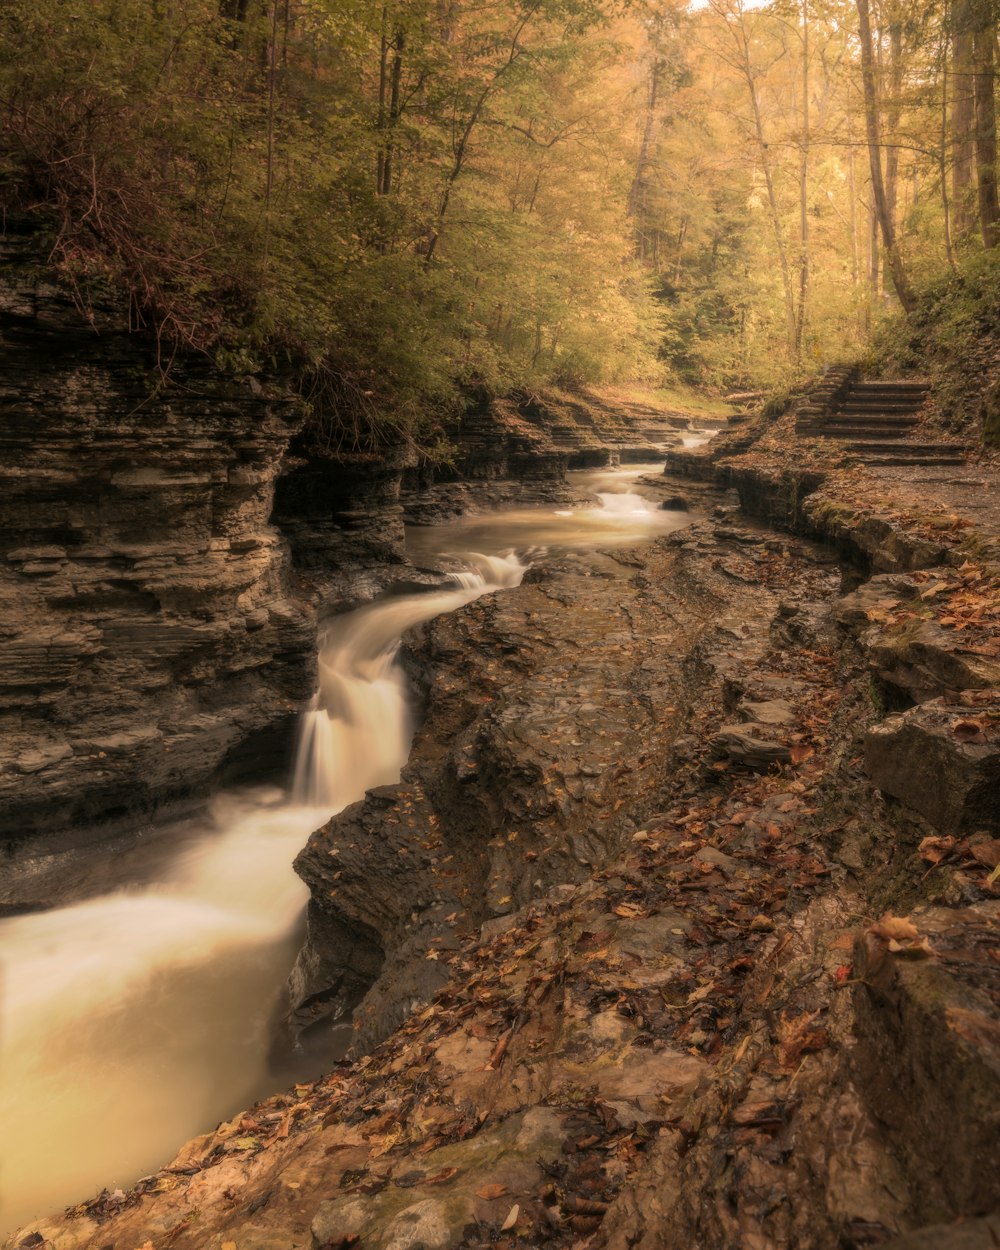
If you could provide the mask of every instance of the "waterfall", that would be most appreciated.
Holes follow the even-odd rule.
[[[518,585],[526,567],[515,554],[492,556],[466,552],[462,561],[471,567],[449,574],[454,587],[382,600],[330,621],[321,635],[319,654],[320,688],[301,724],[292,801],[341,809],[373,787],[395,782],[408,755],[412,730],[405,674],[397,658],[402,635],[411,627],[455,609],[492,590]]]
[[[619,516],[632,516],[653,513],[657,511],[656,505],[640,495],[629,492],[620,493],[604,492],[599,492],[598,497],[601,501],[603,509],[608,513]]]

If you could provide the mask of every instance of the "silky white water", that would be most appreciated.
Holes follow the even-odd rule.
[[[521,510],[419,533],[418,548],[430,556],[450,548],[460,559],[449,586],[420,594],[390,597],[328,622],[320,639],[320,689],[304,718],[292,795],[264,788],[219,795],[197,827],[176,828],[179,849],[154,881],[43,913],[0,920],[0,1230],[133,1180],[165,1164],[183,1142],[299,1074],[269,1072],[266,1057],[281,986],[294,958],[306,890],[290,866],[312,830],[372,787],[397,780],[413,731],[404,675],[395,658],[402,634],[411,626],[521,580],[526,563],[511,551],[546,543],[568,548],[635,542],[685,523],[677,514],[664,513],[630,489],[644,465],[589,477],[592,489],[601,489],[602,507]]]

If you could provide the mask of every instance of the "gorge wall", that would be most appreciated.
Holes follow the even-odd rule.
[[[600,412],[599,401],[524,397],[475,404],[450,430],[453,458],[434,467],[404,443],[377,455],[317,451],[304,404],[281,384],[224,376],[204,357],[176,357],[164,380],[153,336],[129,332],[128,308],[110,294],[83,314],[68,287],[56,281],[36,222],[8,218],[0,235],[0,339],[5,361],[0,403],[0,832],[9,846],[29,836],[70,834],[73,842],[178,801],[200,798],[210,780],[264,779],[287,770],[295,714],[315,688],[315,617],[371,598],[406,571],[403,523],[440,521],[478,503],[567,496],[563,472],[569,463],[607,463],[627,444],[638,455],[647,437],[669,438],[669,426],[639,412],[631,423]]]
[[[83,319],[67,293],[38,266],[35,239],[9,230],[1,243],[6,276],[0,292],[0,333],[6,365],[0,403],[0,730],[5,747],[0,776],[0,829],[10,838],[115,818],[193,792],[243,741],[280,729],[312,685],[313,626],[310,610],[290,593],[288,544],[269,523],[273,488],[289,438],[304,420],[300,405],[280,389],[223,379],[204,361],[184,361],[161,390],[149,392],[156,364],[148,345],[116,328],[117,309],[106,307],[100,334]]]

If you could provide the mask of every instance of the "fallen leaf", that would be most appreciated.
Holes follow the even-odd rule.
[[[819,1012],[807,1012],[797,1017],[791,1018],[782,1013],[779,1029],[779,1039],[783,1065],[790,1068],[798,1064],[803,1054],[816,1052],[826,1047],[829,1042],[829,1034],[825,1027],[813,1025]]]
[[[511,1209],[502,1225],[500,1229],[501,1232],[507,1231],[514,1227],[520,1214],[520,1207],[516,1203]]]
[[[903,943],[891,938],[888,943],[888,949],[891,953],[911,958],[920,959],[930,957],[936,954],[926,937],[916,941]]]
[[[902,917],[895,917],[887,912],[880,921],[870,927],[868,932],[887,941],[894,940],[901,941],[918,938],[918,930],[908,918]]]
[[[969,849],[972,856],[979,864],[991,869],[996,869],[1000,862],[1000,839],[979,839],[971,843]]]
[[[452,1166],[443,1169],[437,1173],[425,1179],[423,1184],[441,1184],[452,1178],[459,1170],[456,1166]]]
[[[624,903],[617,906],[613,909],[616,914],[624,918],[638,918],[645,917],[647,914],[644,908],[636,904]]]
[[[506,1185],[496,1183],[486,1185],[481,1189],[476,1191],[476,1196],[486,1200],[493,1200],[502,1196],[508,1192]]]
[[[955,845],[956,839],[951,836],[940,837],[934,836],[924,837],[919,846],[918,851],[921,858],[930,863],[935,864],[939,863],[951,852]]]

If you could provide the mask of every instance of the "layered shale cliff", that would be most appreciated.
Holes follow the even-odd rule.
[[[274,483],[290,436],[304,419],[295,400],[283,392],[220,378],[206,363],[186,362],[152,395],[155,362],[134,338],[110,327],[99,333],[85,323],[66,293],[31,265],[32,241],[8,235],[4,242],[5,280],[0,291],[0,330],[5,361],[0,407],[0,731],[5,750],[0,773],[0,827],[8,839],[136,812],[194,791],[245,740],[274,729],[312,689],[313,630],[310,611],[288,597],[289,546],[269,523]]]

